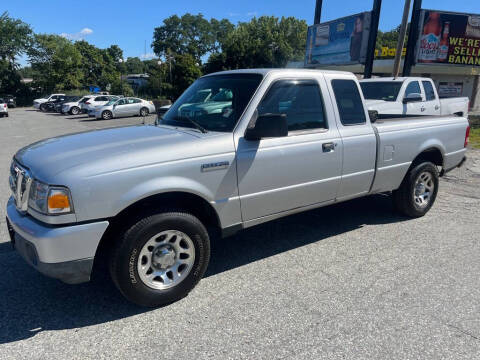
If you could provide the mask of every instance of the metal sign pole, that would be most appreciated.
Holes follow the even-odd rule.
[[[322,1],[323,0],[316,0],[315,12],[314,19],[314,25],[317,24],[319,24],[321,19]]]
[[[398,77],[399,72],[400,68],[401,55],[402,55],[405,38],[408,16],[410,8],[411,0],[405,0],[405,2],[402,20],[401,26],[399,32],[399,37],[397,43],[397,45],[392,74],[394,78]]]
[[[402,76],[410,76],[411,72],[411,69],[415,62],[415,50],[417,43],[418,38],[419,30],[420,13],[422,4],[422,0],[414,0],[409,32],[403,70]]]
[[[372,74],[373,64],[374,59],[375,55],[375,48],[378,31],[379,18],[380,14],[382,0],[374,0],[373,8],[371,15],[371,21],[370,32],[368,42],[366,58],[364,72],[364,78],[370,78]]]

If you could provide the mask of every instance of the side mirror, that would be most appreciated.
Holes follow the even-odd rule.
[[[417,102],[422,101],[422,97],[420,93],[411,93],[404,97],[403,102],[405,104],[412,102]]]
[[[246,140],[255,141],[259,140],[263,138],[278,137],[283,137],[288,136],[288,130],[287,119],[285,114],[273,114],[263,114],[258,116],[252,127],[247,128],[244,137]]]
[[[378,111],[374,110],[368,110],[370,121],[372,123],[373,123],[377,122],[378,118]]]

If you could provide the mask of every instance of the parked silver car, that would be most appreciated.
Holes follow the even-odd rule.
[[[155,107],[152,101],[147,101],[142,99],[130,97],[129,98],[115,99],[110,101],[106,104],[102,106],[96,108],[94,115],[96,119],[102,119],[107,120],[112,118],[132,116],[138,115],[142,116],[146,116],[150,113],[155,113]]]

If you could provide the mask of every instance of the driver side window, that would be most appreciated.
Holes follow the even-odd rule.
[[[420,86],[418,82],[419,81],[413,81],[409,83],[405,91],[405,97],[409,96],[408,95],[416,93],[417,94],[421,94]]]
[[[259,116],[267,114],[285,114],[287,118],[288,132],[315,129],[326,129],[327,127],[323,103],[321,96],[319,85],[313,80],[280,80],[273,84],[257,108]]]

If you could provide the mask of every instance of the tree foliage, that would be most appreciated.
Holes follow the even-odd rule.
[[[222,47],[223,51],[221,54],[212,54],[209,59],[205,67],[207,72],[231,69],[261,67],[284,67],[288,61],[303,60],[305,50],[307,27],[305,20],[299,20],[293,17],[282,17],[281,19],[271,16],[263,16],[259,18],[254,18],[249,22],[239,24],[226,38]]]
[[[7,12],[4,12],[0,17],[0,60],[6,61],[12,64],[16,64],[16,58],[27,51],[30,47],[33,40],[32,35],[33,33],[31,27],[27,24],[18,19],[14,19],[9,16]]]
[[[174,15],[164,20],[163,25],[155,28],[153,36],[154,40],[152,44],[154,51],[158,56],[181,55],[188,54],[192,56],[197,62],[201,62],[202,57],[211,52],[216,52],[220,50],[224,41],[235,26],[226,19],[219,20],[213,19],[209,21],[204,18],[202,14],[193,15],[188,13],[180,17]]]
[[[82,66],[82,54],[72,42],[58,35],[36,34],[33,46],[27,52],[32,68],[34,75],[34,79],[38,85],[47,90],[68,90],[78,88],[82,85],[82,81],[85,75],[86,75]]]

